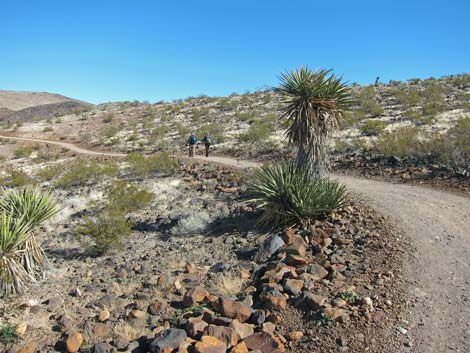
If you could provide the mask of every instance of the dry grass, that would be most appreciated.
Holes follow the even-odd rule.
[[[216,278],[214,282],[213,287],[216,291],[225,296],[233,296],[241,292],[246,284],[246,280],[245,280],[238,276],[231,274],[222,274]]]

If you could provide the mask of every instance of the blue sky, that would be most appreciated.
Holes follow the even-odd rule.
[[[330,68],[350,82],[371,83],[377,75],[384,81],[470,72],[470,0],[425,1],[399,0],[366,1],[356,0],[314,1],[301,0],[185,1],[53,0],[0,0],[0,89],[54,92],[95,103],[119,100],[168,100],[201,94],[222,95],[276,85],[279,72],[305,65],[314,68]]]

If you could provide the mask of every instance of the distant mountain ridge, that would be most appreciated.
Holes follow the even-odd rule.
[[[20,121],[27,121],[49,119],[85,110],[91,106],[91,104],[61,95],[52,93],[44,92],[14,91],[4,90],[0,90],[0,120],[13,122]]]

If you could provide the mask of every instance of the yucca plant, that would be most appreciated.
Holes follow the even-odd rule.
[[[331,70],[323,70],[314,71],[302,66],[300,69],[285,73],[280,76],[280,84],[277,90],[284,98],[283,118],[286,126],[286,136],[290,144],[297,148],[297,163],[300,168],[306,168],[310,177],[315,180],[325,176],[328,168],[327,139],[330,132],[338,126],[345,113],[352,104],[351,90],[341,78],[334,75]]]
[[[255,203],[263,212],[258,221],[258,225],[274,227],[301,225],[306,227],[313,220],[338,208],[343,206],[346,201],[348,194],[345,186],[337,182],[326,179],[311,180],[307,168],[299,168],[295,162],[285,162],[276,164],[265,165],[255,173],[254,178],[250,186],[252,197],[251,201]]]
[[[34,235],[34,228],[53,216],[58,212],[57,204],[49,192],[42,192],[32,187],[27,187],[23,189],[5,191],[0,198],[1,230],[0,241],[0,296],[22,292],[27,284],[34,281],[43,276],[44,268],[47,263],[47,258]]]

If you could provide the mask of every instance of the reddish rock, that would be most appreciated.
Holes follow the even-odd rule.
[[[217,304],[220,313],[229,318],[238,320],[241,322],[245,322],[251,317],[252,311],[251,307],[241,302],[232,300],[232,299],[224,297],[220,297]]]
[[[190,307],[198,304],[203,302],[209,295],[208,291],[203,288],[199,286],[189,290],[185,295],[183,299],[183,303],[186,307]]]
[[[231,353],[247,353],[249,352],[245,342],[242,342],[240,343],[232,349]]]
[[[297,255],[303,257],[305,256],[306,252],[307,244],[300,237],[300,240],[298,240],[292,243],[283,249],[283,251],[287,254]]]
[[[297,295],[300,294],[303,288],[304,284],[304,280],[298,279],[286,279],[283,286],[285,290],[289,293],[293,295]]]
[[[198,338],[203,335],[204,330],[208,325],[208,323],[203,320],[196,318],[192,318],[188,319],[187,331],[189,336],[193,338]]]
[[[78,352],[83,342],[83,337],[81,333],[77,332],[68,336],[66,343],[66,347],[68,352],[70,353],[74,353]]]
[[[94,335],[98,337],[102,337],[107,335],[108,334],[110,330],[110,326],[106,324],[102,323],[98,323],[94,326],[93,331]]]
[[[258,332],[246,338],[244,341],[248,349],[253,351],[258,350],[263,353],[281,353],[285,352],[285,348],[281,341],[276,338],[271,334],[263,332]]]
[[[161,312],[165,307],[165,303],[161,301],[155,301],[155,302],[149,305],[148,309],[149,313],[153,315],[157,315],[161,313]]]
[[[186,273],[193,273],[195,269],[195,268],[194,264],[190,263],[186,263],[185,269],[186,271]]]
[[[301,331],[292,331],[288,333],[287,332],[286,339],[289,341],[295,341],[301,339],[304,335],[305,334]]]
[[[230,348],[230,347],[235,346],[238,342],[238,336],[232,328],[225,326],[220,326],[212,325],[212,324],[205,328],[204,332],[204,336],[209,336],[217,338],[217,339],[226,344],[226,346]]]
[[[231,322],[230,326],[235,332],[240,340],[242,340],[247,337],[253,334],[254,332],[254,326],[250,324],[244,323],[242,323],[235,319]]]
[[[129,315],[130,317],[141,321],[145,321],[146,319],[146,313],[144,311],[138,310],[132,310]]]
[[[276,325],[274,323],[270,322],[264,322],[262,326],[262,332],[271,333],[269,334],[274,334],[275,328],[276,330]]]
[[[28,343],[17,353],[35,353],[36,351],[36,347],[37,347],[35,343],[31,342],[29,343]]]
[[[279,310],[285,310],[287,303],[286,297],[282,296],[263,295],[261,299],[264,303],[265,307],[269,309],[281,311]]]
[[[286,264],[291,265],[289,266],[300,267],[305,266],[309,263],[308,260],[301,256],[296,255],[288,254],[285,260]]]
[[[106,309],[105,309],[101,311],[98,316],[98,320],[101,322],[107,321],[110,317],[110,312]]]
[[[201,341],[196,343],[194,347],[195,349],[195,353],[226,353],[227,348],[225,344],[216,338],[215,337],[207,336],[202,336]]]

